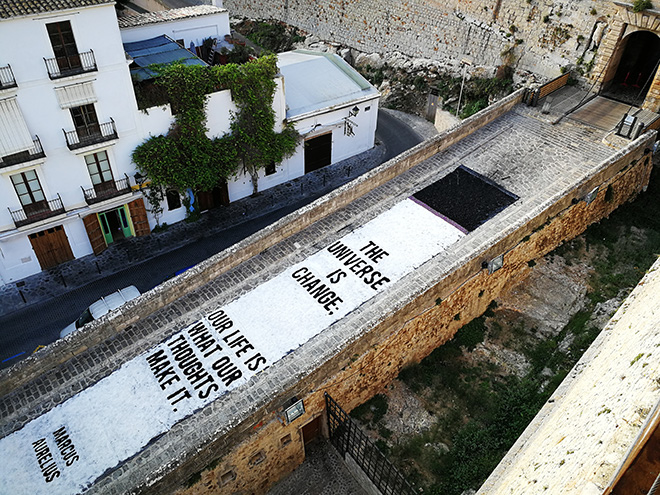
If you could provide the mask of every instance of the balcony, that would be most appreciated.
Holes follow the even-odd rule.
[[[9,89],[9,88],[18,87],[14,77],[13,72],[9,64],[6,66],[0,67],[0,90]]]
[[[33,147],[21,152],[0,157],[0,168],[7,167],[23,163],[42,158],[45,158],[45,154],[42,147],[38,136],[35,136],[33,143]]]
[[[59,57],[44,59],[50,79],[52,80],[85,73],[97,71],[97,67],[93,50],[87,52],[80,53]]]
[[[26,225],[43,220],[48,218],[65,212],[61,198],[58,194],[56,199],[48,201],[44,200],[28,205],[23,208],[13,211],[8,208],[13,221],[17,228]]]
[[[90,205],[125,194],[130,193],[131,189],[128,176],[125,175],[125,178],[116,181],[112,181],[98,184],[91,188],[86,189],[81,186],[86,203]]]
[[[66,131],[63,129],[68,148],[73,151],[84,147],[117,139],[118,137],[114,120],[107,122],[78,128],[72,131]]]

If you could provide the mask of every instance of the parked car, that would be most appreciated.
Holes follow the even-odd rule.
[[[129,286],[110,294],[100,299],[89,306],[80,316],[77,320],[66,327],[60,333],[60,339],[76,330],[82,327],[86,324],[98,319],[109,312],[138,297],[140,294],[139,290],[134,286]]]

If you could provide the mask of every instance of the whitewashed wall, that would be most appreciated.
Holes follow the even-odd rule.
[[[72,131],[74,126],[70,111],[60,107],[55,88],[91,81],[97,100],[94,104],[99,122],[104,123],[113,119],[119,136],[118,140],[87,152],[107,151],[114,179],[135,173],[129,154],[141,138],[136,122],[137,107],[113,4],[47,13],[41,16],[30,16],[0,21],[0,43],[6,47],[21,47],[15,50],[5,48],[0,55],[0,65],[11,65],[18,87],[0,92],[0,98],[15,96],[31,136],[39,136],[46,158],[37,164],[20,164],[0,169],[0,277],[4,283],[38,273],[41,269],[27,237],[29,233],[62,224],[75,257],[91,254],[91,248],[80,217],[91,212],[84,200],[82,188],[91,188],[92,184],[82,152],[68,150],[63,131]],[[22,208],[9,176],[31,169],[36,170],[46,199],[53,200],[59,193],[68,215],[57,222],[37,222],[20,230],[15,229],[8,208],[15,210]],[[54,80],[50,80],[44,60],[54,56],[45,24],[61,21],[70,21],[79,53],[93,50],[98,71]]]
[[[5,49],[0,54],[0,66],[11,65],[18,87],[0,92],[0,98],[15,96],[31,135],[40,137],[46,158],[28,166],[21,164],[0,169],[0,284],[15,281],[40,271],[40,267],[26,235],[57,225],[63,225],[75,257],[84,256],[92,252],[81,218],[100,210],[101,206],[89,207],[85,202],[82,188],[93,187],[83,156],[92,152],[107,151],[115,181],[127,175],[134,184],[135,166],[131,159],[132,151],[149,136],[167,133],[173,119],[169,106],[153,107],[143,111],[138,110],[122,42],[167,34],[176,39],[181,38],[180,32],[195,30],[199,42],[209,34],[205,31],[211,19],[221,35],[224,28],[229,32],[228,15],[224,13],[119,31],[113,5],[102,5],[0,21],[0,43],[6,47],[20,46],[20,50]],[[114,120],[118,135],[117,140],[84,152],[68,150],[63,131],[73,131],[74,126],[69,109],[61,109],[55,88],[85,82],[92,83],[97,100],[94,104],[100,124]],[[54,57],[45,24],[68,20],[71,24],[79,52],[94,50],[98,71],[50,81],[43,59]],[[372,147],[377,105],[375,99],[370,113],[362,111],[353,120],[359,125],[353,138],[345,137],[340,122],[349,107],[295,122],[296,127],[303,134],[318,123],[317,131],[333,129],[333,163]],[[46,199],[51,200],[59,195],[67,212],[66,216],[32,224],[19,230],[14,227],[9,211],[21,209],[21,205],[10,180],[10,175],[32,169],[36,170]],[[229,131],[231,112],[236,110],[228,90],[210,95],[207,105],[207,124],[209,137],[221,136]],[[304,175],[303,147],[302,142],[294,155],[278,165],[276,174],[266,176],[261,170],[259,188],[263,190]],[[286,115],[286,100],[282,76],[278,76],[273,106],[276,118],[276,130],[280,131]],[[228,184],[230,201],[234,201],[252,194],[250,178],[240,174]],[[186,217],[183,206],[169,212],[165,201],[161,222],[174,223]],[[157,224],[151,214],[149,220],[152,228]]]
[[[205,38],[212,37],[223,39],[225,35],[230,34],[229,15],[227,11],[214,14],[182,19],[178,20],[133,27],[126,27],[121,29],[121,35],[124,42],[128,42],[139,41],[152,38],[163,35],[166,35],[175,40],[183,39],[186,49],[192,40],[196,46],[200,46]]]

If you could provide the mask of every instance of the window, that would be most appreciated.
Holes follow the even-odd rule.
[[[275,174],[277,171],[276,167],[275,162],[271,162],[265,166],[265,175],[267,176]]]
[[[89,104],[71,108],[70,110],[74,125],[79,137],[91,136],[100,134],[100,129],[95,109],[93,104]]]
[[[249,463],[250,466],[255,466],[261,464],[266,458],[264,451],[259,451],[250,458]]]
[[[178,191],[174,189],[168,189],[166,192],[166,196],[168,208],[168,212],[169,211],[180,208],[181,206],[181,201],[180,196]]]
[[[229,483],[235,479],[236,479],[236,473],[234,470],[230,470],[221,475],[220,480],[220,485],[223,486]]]
[[[34,147],[34,143],[22,113],[18,105],[16,97],[0,99],[0,156],[7,156],[26,151]]]
[[[81,67],[80,58],[71,26],[69,21],[58,22],[45,25],[46,26],[55,57],[60,70],[64,70]]]
[[[108,156],[106,150],[89,155],[85,155],[85,159],[87,166],[93,185],[96,186],[104,183],[113,182],[113,177],[109,162]]]
[[[284,447],[291,443],[292,441],[291,435],[289,434],[288,434],[281,438],[281,446]]]
[[[20,201],[23,207],[29,207],[37,205],[45,201],[45,197],[42,190],[35,170],[30,170],[11,176],[11,179]]]

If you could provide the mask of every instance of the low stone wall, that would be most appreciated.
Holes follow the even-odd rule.
[[[110,315],[92,323],[82,332],[76,332],[64,339],[50,345],[10,368],[0,371],[0,395],[5,395],[18,386],[27,383],[45,372],[107,339],[176,299],[204,285],[214,278],[328,215],[413,167],[417,164],[454,144],[509,111],[521,101],[525,90],[521,89],[465,120],[461,124],[426,141],[295,212],[180,275],[151,290]]]
[[[546,254],[562,243],[580,234],[591,224],[607,216],[618,206],[635,197],[648,182],[652,166],[650,149],[656,133],[648,133],[604,162],[570,190],[551,198],[527,215],[519,215],[504,228],[490,236],[486,231],[484,240],[446,266],[440,265],[432,276],[419,269],[402,289],[393,291],[373,312],[354,317],[366,327],[358,338],[345,344],[341,349],[305,374],[292,378],[290,386],[283,382],[281,394],[270,399],[238,424],[228,426],[226,432],[188,455],[178,466],[149,487],[143,487],[141,492],[157,494],[175,492],[188,495],[219,493],[265,493],[269,485],[292,470],[304,457],[301,429],[305,424],[324,415],[324,392],[328,392],[348,411],[375,395],[407,365],[417,362],[451,338],[460,327],[484,312],[491,300],[499,296],[509,285],[517,282],[530,271],[528,262]],[[284,405],[293,396],[304,400],[306,412],[303,417],[288,425],[280,418]],[[492,274],[482,267],[483,262],[499,255],[504,255],[504,266]],[[585,201],[589,193],[596,193],[592,201]]]

